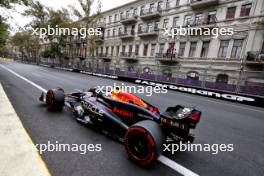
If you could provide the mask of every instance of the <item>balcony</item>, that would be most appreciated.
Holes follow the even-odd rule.
[[[123,24],[127,24],[136,23],[137,21],[137,15],[133,14],[129,14],[121,16],[121,21],[119,21]]]
[[[134,30],[130,30],[130,31],[119,32],[119,37],[122,39],[133,39],[135,37],[135,33]]]
[[[104,22],[97,22],[95,26],[97,28],[105,29],[106,27],[106,23]]]
[[[179,62],[177,58],[178,58],[177,54],[173,53],[175,54],[165,53],[156,53],[156,57],[155,55],[156,60],[162,62],[160,63],[169,64],[175,64]]]
[[[219,5],[218,4],[219,0],[191,0],[190,5],[193,10],[195,10],[207,8],[211,6]]]
[[[99,53],[98,56],[98,58],[105,60],[112,60],[112,56],[113,57],[111,54],[103,53]]]
[[[140,18],[143,20],[152,20],[154,18],[160,18],[162,15],[162,11],[161,7],[158,7],[156,8],[142,9],[140,13]]]
[[[138,61],[138,54],[137,54],[133,52],[121,52],[120,54],[120,58],[123,59],[133,61]]]
[[[159,31],[158,27],[153,27],[155,28],[150,27],[147,27],[143,28],[139,28],[138,31],[138,36],[141,37],[152,37],[150,36],[154,37],[153,36],[155,37],[159,35]]]
[[[264,66],[264,53],[255,51],[250,51],[249,53],[248,51],[247,57],[245,61],[245,64],[248,66],[260,66],[260,67]]]
[[[102,35],[103,36],[97,36],[96,41],[96,42],[101,43],[104,41],[104,36]]]

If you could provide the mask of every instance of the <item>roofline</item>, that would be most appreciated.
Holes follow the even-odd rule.
[[[116,10],[120,8],[122,8],[126,6],[131,5],[137,2],[143,1],[145,0],[134,0],[134,1],[127,3],[124,4],[113,8],[102,12],[100,13],[104,14],[110,12],[114,10]]]

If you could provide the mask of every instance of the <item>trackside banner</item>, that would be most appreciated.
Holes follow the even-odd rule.
[[[217,90],[210,90],[201,88],[197,88],[189,86],[179,85],[167,83],[163,83],[159,82],[146,80],[137,78],[133,78],[129,77],[112,75],[95,73],[91,72],[80,71],[81,73],[90,75],[95,76],[113,79],[128,82],[142,85],[155,86],[165,87],[169,90],[170,90],[192,94],[207,97],[229,101],[249,105],[260,107],[264,107],[264,98],[259,97],[255,96],[244,96],[244,95],[228,93],[223,91]]]
[[[234,94],[227,92],[219,90],[211,90],[202,88],[198,88],[190,86],[178,85],[177,84],[165,83],[153,81],[143,79],[121,76],[91,72],[84,71],[72,69],[69,70],[69,71],[82,73],[83,74],[105,78],[113,79],[122,81],[127,82],[143,85],[154,86],[161,86],[165,87],[169,90],[181,92],[191,94],[207,97],[211,98],[224,100],[248,105],[260,107],[264,108],[264,98],[256,96],[245,95],[239,94]]]

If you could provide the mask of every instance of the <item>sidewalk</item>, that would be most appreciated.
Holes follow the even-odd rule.
[[[23,126],[20,120],[10,102],[3,89],[2,85],[0,83],[0,145],[0,175],[3,176],[51,176],[45,164],[38,153],[32,141]]]

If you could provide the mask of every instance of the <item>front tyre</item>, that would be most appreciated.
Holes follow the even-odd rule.
[[[124,144],[129,157],[130,158],[139,165],[144,166],[148,166],[154,163],[160,155],[162,151],[162,147],[165,139],[163,132],[159,125],[155,122],[154,121],[146,120],[147,121],[142,121],[138,123],[137,123],[129,128],[125,136],[125,142]]]
[[[63,91],[59,89],[59,90],[54,89],[50,89],[50,91],[49,89],[46,95],[46,103],[48,107],[49,110],[54,111],[58,111],[62,110],[62,109],[64,105],[65,100],[65,96]]]

